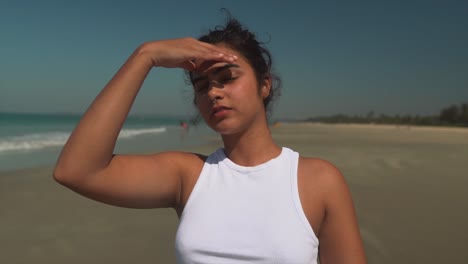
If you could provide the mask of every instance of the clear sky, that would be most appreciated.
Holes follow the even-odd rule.
[[[389,114],[437,114],[443,107],[468,101],[468,1],[439,0],[383,1],[190,1],[75,1],[41,1],[1,0],[0,5],[0,111],[19,112],[49,112],[82,113],[97,94],[137,46],[145,41],[189,36],[197,37],[208,29],[224,22],[225,18],[219,8],[226,7],[239,20],[257,34],[260,40],[269,41],[268,46],[274,57],[275,68],[284,81],[282,95],[274,111],[275,117],[298,118],[342,113],[351,114],[365,114],[370,111]],[[186,115],[193,111],[191,87],[185,84],[182,70],[153,69],[133,107],[133,113],[143,114]]]

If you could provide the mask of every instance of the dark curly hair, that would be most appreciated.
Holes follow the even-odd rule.
[[[255,73],[257,82],[260,88],[265,79],[271,79],[271,87],[269,95],[263,101],[265,109],[269,116],[271,113],[272,102],[279,97],[281,88],[281,79],[272,71],[272,57],[269,51],[264,47],[264,43],[256,40],[256,36],[242,25],[239,21],[233,18],[227,10],[223,9],[227,14],[227,20],[225,26],[216,26],[213,30],[209,30],[208,34],[202,36],[197,40],[212,44],[224,43],[223,44],[243,55],[252,68]],[[187,73],[191,83],[192,79],[191,72]]]

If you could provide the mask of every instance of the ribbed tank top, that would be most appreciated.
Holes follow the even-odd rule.
[[[267,263],[316,264],[319,242],[303,210],[299,197],[297,181],[298,153],[284,147],[279,156],[264,163],[253,167],[246,167],[238,165],[227,158],[222,147],[208,157],[181,216],[177,231],[175,243],[176,256],[178,264],[214,264]]]

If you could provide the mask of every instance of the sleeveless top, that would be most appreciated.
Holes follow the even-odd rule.
[[[303,210],[299,197],[297,181],[298,153],[283,147],[279,156],[262,164],[252,167],[246,167],[235,164],[225,156],[224,150],[220,148],[206,159],[205,164],[182,213],[176,234],[175,245],[177,264],[193,264],[197,263],[212,264],[268,263],[317,264],[317,259],[319,242]]]

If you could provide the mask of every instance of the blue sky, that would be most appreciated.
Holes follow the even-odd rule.
[[[82,113],[97,94],[137,46],[145,41],[189,36],[196,37],[224,21],[220,7],[227,7],[235,17],[257,34],[260,40],[270,40],[267,46],[274,56],[275,68],[284,81],[282,95],[274,111],[275,117],[298,118],[342,113],[353,114],[364,114],[370,111],[389,114],[437,114],[442,107],[468,101],[468,1],[418,0],[408,1],[197,1],[25,1],[0,1],[0,111],[19,112],[47,112]],[[132,110],[135,114],[187,115],[193,111],[191,86],[186,86],[182,70],[154,69],[145,83]]]

